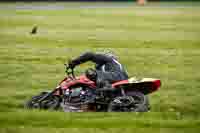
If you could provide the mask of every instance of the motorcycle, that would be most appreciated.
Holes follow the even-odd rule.
[[[160,89],[161,83],[160,79],[148,78],[143,78],[139,79],[135,77],[130,78],[126,80],[119,81],[111,84],[109,88],[105,90],[97,87],[96,83],[88,78],[84,75],[76,76],[74,74],[74,69],[69,68],[65,63],[67,76],[63,79],[55,89],[49,92],[43,92],[33,97],[25,103],[25,108],[32,109],[39,109],[56,110],[61,109],[67,112],[146,112],[150,110],[150,106],[148,98],[148,94],[152,93]]]

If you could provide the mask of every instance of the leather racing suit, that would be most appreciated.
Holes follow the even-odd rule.
[[[91,61],[95,63],[97,65],[95,66],[96,72],[96,81],[95,81],[98,87],[102,87],[104,86],[106,82],[110,83],[110,84],[117,81],[128,79],[128,75],[126,71],[122,65],[115,59],[109,56],[102,54],[98,54],[90,52],[87,52],[72,60],[70,65],[73,67],[74,67],[80,64],[84,63],[88,61]]]

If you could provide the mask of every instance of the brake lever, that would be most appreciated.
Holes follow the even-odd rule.
[[[75,79],[74,70],[75,69],[71,69],[71,73],[74,80]]]

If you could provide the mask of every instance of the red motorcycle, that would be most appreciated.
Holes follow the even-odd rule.
[[[83,75],[76,77],[74,74],[74,69],[70,69],[65,63],[67,76],[65,77],[53,91],[49,92],[43,92],[38,95],[33,97],[25,103],[25,107],[29,109],[44,109],[55,110],[62,109],[66,112],[146,112],[150,110],[150,107],[147,95],[158,90],[161,86],[161,82],[159,79],[147,78],[138,79],[134,77],[124,80],[113,83],[110,88],[105,90],[100,88],[97,88],[96,83],[87,78],[85,75]]]

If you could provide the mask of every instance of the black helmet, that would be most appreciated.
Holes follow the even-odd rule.
[[[91,80],[94,81],[96,81],[97,75],[97,73],[94,69],[90,68],[86,70],[86,77]]]

